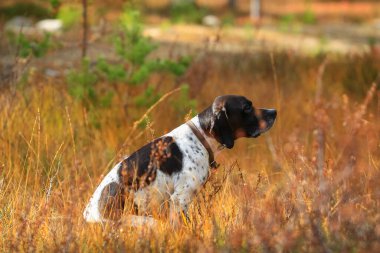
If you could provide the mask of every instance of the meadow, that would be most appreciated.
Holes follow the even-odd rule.
[[[227,251],[252,252],[378,252],[380,247],[380,97],[378,80],[379,58],[373,54],[348,55],[320,54],[312,56],[301,56],[292,51],[278,52],[252,51],[234,54],[210,52],[206,50],[195,54],[185,72],[178,76],[156,73],[150,76],[143,86],[126,85],[104,78],[97,81],[97,92],[103,94],[112,89],[113,95],[94,99],[90,91],[76,90],[62,79],[47,77],[32,69],[24,79],[1,89],[0,96],[0,221],[1,231],[0,250],[4,252],[79,252],[130,252],[161,252],[174,251],[203,252]],[[171,227],[167,218],[161,217],[157,228],[131,228],[122,223],[108,224],[86,224],[82,217],[83,210],[95,188],[112,166],[123,157],[154,138],[166,133],[210,105],[215,97],[222,94],[241,94],[252,100],[257,107],[277,108],[278,117],[271,131],[257,139],[240,139],[233,150],[224,151],[217,159],[222,165],[211,177],[190,208],[190,222],[177,229]],[[147,93],[139,100],[135,99],[139,93],[147,89],[147,82],[157,84],[153,88],[162,95],[146,103],[155,94]],[[70,79],[78,86],[83,80],[77,76]],[[185,88],[179,88],[181,83],[186,83]],[[160,46],[154,50],[165,50]]]

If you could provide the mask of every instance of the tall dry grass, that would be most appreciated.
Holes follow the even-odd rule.
[[[117,251],[195,251],[312,252],[375,252],[380,250],[380,169],[380,96],[374,85],[362,96],[346,93],[337,81],[343,74],[338,71],[339,64],[310,59],[311,63],[305,67],[301,62],[289,73],[285,70],[298,64],[291,55],[284,61],[275,55],[259,58],[263,63],[262,69],[254,69],[255,64],[248,63],[243,56],[222,62],[218,59],[207,59],[208,65],[207,74],[198,61],[189,71],[188,81],[201,109],[211,103],[216,95],[228,93],[242,94],[253,100],[257,106],[278,108],[278,118],[272,130],[258,139],[239,140],[233,151],[226,151],[218,159],[222,165],[193,202],[190,211],[191,223],[175,231],[164,218],[157,229],[127,227],[122,224],[95,225],[87,224],[82,219],[83,208],[104,175],[119,158],[118,154],[121,148],[124,156],[151,139],[171,129],[184,120],[171,111],[170,98],[164,100],[152,110],[150,127],[138,130],[124,143],[140,114],[129,115],[116,95],[110,108],[98,110],[92,117],[81,104],[68,95],[66,87],[53,80],[31,75],[26,88],[13,90],[2,90],[0,94],[0,213],[1,238],[0,250],[4,252],[25,251],[68,251],[72,252]],[[330,70],[334,66],[337,75],[325,76]],[[91,124],[94,116],[98,124]]]

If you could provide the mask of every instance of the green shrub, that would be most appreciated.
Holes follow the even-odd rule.
[[[294,25],[296,21],[296,19],[295,15],[291,14],[287,14],[280,17],[280,29],[286,31],[290,31],[291,29]]]
[[[61,3],[62,5],[61,0],[49,0],[50,4],[53,9],[58,9],[61,5]]]
[[[97,64],[97,69],[100,76],[111,82],[121,82],[126,81],[127,75],[125,68],[122,64],[110,64],[103,58],[99,58]]]
[[[146,81],[153,72],[166,72],[179,76],[183,75],[187,69],[189,65],[189,58],[187,57],[182,57],[184,58],[180,58],[178,62],[177,62],[170,60],[154,60],[148,61],[142,65],[131,75],[130,82],[133,84],[140,84]]]
[[[207,15],[207,10],[203,8],[198,8],[193,2],[187,1],[180,1],[177,3],[172,5],[170,9],[170,18],[172,22],[177,23],[201,23],[204,16]]]
[[[53,16],[50,10],[40,5],[33,3],[20,2],[12,5],[0,8],[0,17],[4,17],[5,19],[9,19],[16,16],[21,16],[32,17],[37,19],[41,19],[52,18]]]
[[[82,67],[78,70],[71,70],[67,76],[67,81],[70,95],[72,95],[76,99],[84,102],[87,107],[89,102],[96,102],[97,98],[96,93],[94,87],[98,79],[94,72],[90,70],[89,61],[87,58],[82,61]]]
[[[77,6],[73,6],[67,5],[69,6],[64,6],[60,7],[57,16],[57,18],[61,20],[63,24],[64,29],[68,29],[75,25],[77,23],[79,23],[81,16],[81,8],[80,8]]]
[[[142,35],[142,27],[140,15],[138,11],[132,9],[126,9],[121,16],[119,31],[113,35],[115,50],[118,59],[117,63],[107,61],[105,58],[99,58],[94,68],[90,70],[88,60],[83,61],[81,69],[70,72],[67,79],[70,94],[77,99],[81,101],[89,108],[95,108],[99,106],[106,107],[110,106],[113,98],[114,90],[120,89],[116,86],[123,83],[128,84],[132,94],[136,94],[133,101],[137,108],[147,108],[154,104],[162,96],[157,87],[162,87],[159,84],[155,86],[148,83],[153,73],[160,73],[177,77],[184,75],[191,61],[190,57],[181,57],[177,59],[153,59],[148,56],[157,48],[157,45]],[[102,85],[103,93],[99,92],[100,88],[97,84],[102,79],[115,84],[106,86],[105,91]],[[180,97],[188,101],[188,93],[184,94]],[[193,100],[183,105],[188,107],[188,103],[193,103]],[[177,106],[181,106],[178,101]],[[122,95],[120,98],[124,99]]]
[[[302,23],[310,25],[315,24],[317,21],[315,14],[311,9],[307,9],[301,16],[301,18],[300,18]]]
[[[190,89],[188,85],[186,84],[182,84],[181,87],[180,94],[176,97],[172,103],[173,108],[177,111],[178,114],[182,116],[187,114],[190,110],[192,112],[191,116],[195,116],[196,115],[197,101],[193,99],[190,99]]]
[[[124,81],[132,86],[147,85],[146,83],[153,73],[167,73],[178,77],[185,73],[191,61],[190,57],[182,57],[176,60],[166,59],[151,59],[148,57],[158,46],[150,40],[142,35],[143,30],[140,13],[132,9],[126,9],[121,16],[120,23],[120,32],[113,39],[116,53],[121,63],[113,66],[104,59],[100,59],[98,65],[98,69],[102,75],[112,82],[119,81]],[[156,91],[152,85],[148,85],[145,89],[134,101],[137,107],[149,107],[160,98],[160,94]]]
[[[24,34],[20,33],[19,35],[16,35],[12,33],[8,33],[11,43],[15,44],[18,49],[18,56],[24,58],[26,58],[30,56],[39,57],[40,57],[44,56],[47,52],[51,44],[50,37],[51,37],[49,33],[45,33],[43,38],[42,40],[36,39],[27,38]]]
[[[151,106],[160,99],[161,96],[162,95],[157,92],[156,92],[154,87],[153,85],[149,85],[142,94],[138,95],[135,99],[134,101],[137,107],[149,107]]]

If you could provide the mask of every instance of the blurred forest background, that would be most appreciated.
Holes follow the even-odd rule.
[[[1,0],[0,8],[0,250],[5,252],[20,251],[139,251],[192,251],[209,252],[220,251],[265,252],[380,252],[380,246],[380,77],[380,1],[368,0],[155,0],[134,1],[108,0]],[[212,176],[191,206],[190,222],[177,230],[171,228],[166,217],[160,217],[158,229],[130,228],[126,224],[88,225],[82,218],[83,209],[98,184],[116,162],[142,145],[176,127],[211,104],[215,97],[223,94],[241,94],[252,100],[257,107],[277,108],[278,118],[272,130],[258,139],[239,140],[233,150],[225,151],[217,160],[223,165]]]

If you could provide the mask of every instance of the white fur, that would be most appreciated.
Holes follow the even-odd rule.
[[[102,217],[101,216],[99,209],[99,202],[103,189],[109,184],[113,182],[119,183],[119,178],[117,174],[117,171],[120,166],[120,162],[107,174],[95,191],[84,211],[83,214],[84,217],[87,222],[100,222],[104,221]]]
[[[139,211],[149,211],[149,206],[152,202],[161,203],[165,203],[165,201],[170,201],[171,212],[186,211],[193,197],[201,188],[207,179],[209,172],[209,156],[207,150],[194,134],[188,125],[183,124],[164,136],[173,137],[176,143],[183,154],[182,167],[181,171],[170,175],[166,174],[159,170],[155,179],[151,184],[135,192],[134,197],[134,202],[138,207]],[[99,210],[99,202],[103,188],[112,182],[120,183],[117,173],[120,163],[119,163],[107,174],[93,195],[83,214],[86,222],[100,222],[104,221]],[[198,117],[197,115],[192,120],[199,130],[206,138],[215,154],[218,150],[219,145],[214,139],[209,137],[202,131]]]

